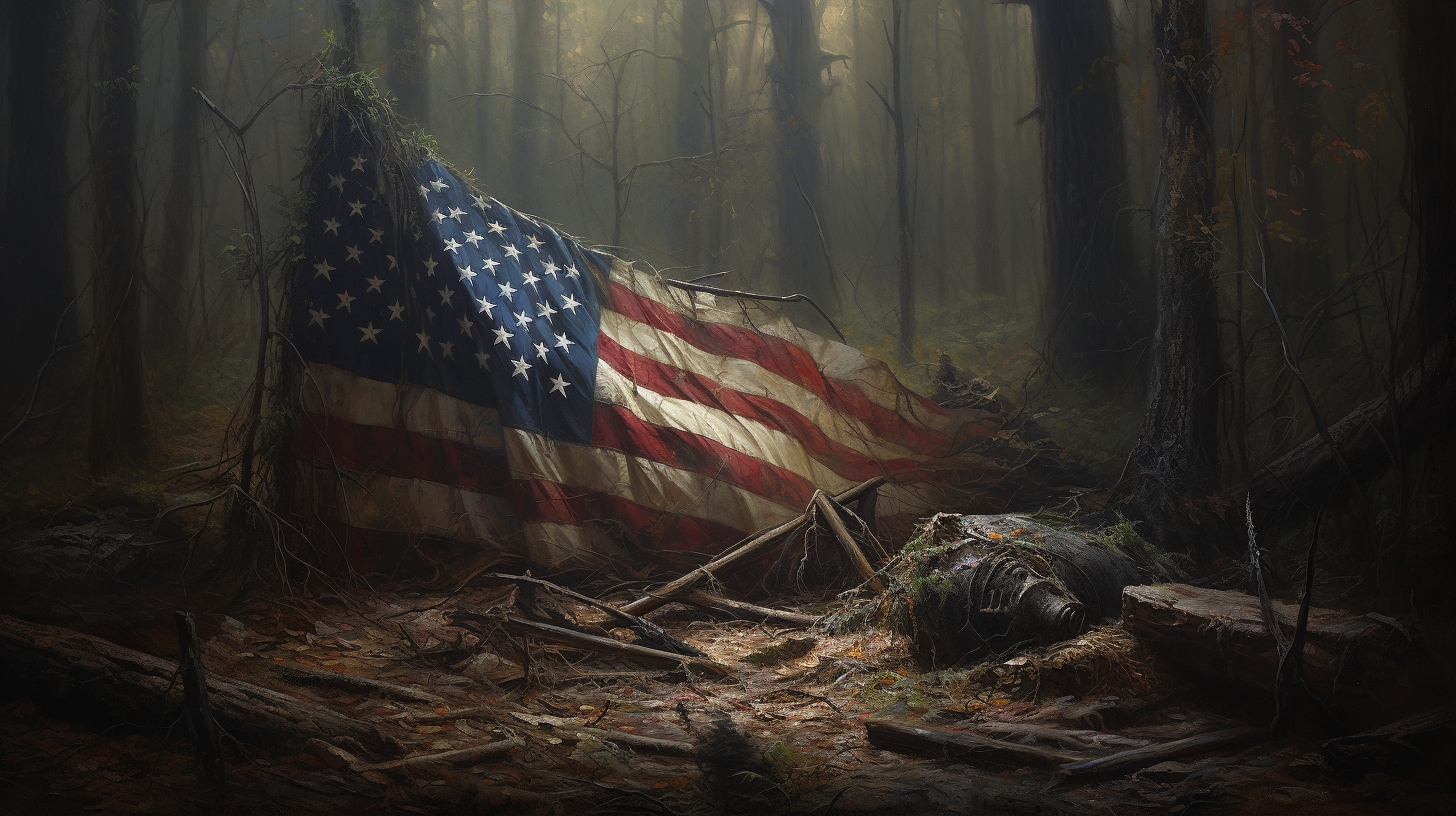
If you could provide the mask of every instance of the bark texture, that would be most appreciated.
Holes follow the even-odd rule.
[[[959,0],[959,22],[969,78],[969,92],[976,115],[969,117],[973,201],[972,224],[974,232],[975,281],[980,292],[999,293],[1006,291],[998,211],[1002,207],[996,145],[991,53],[986,29],[988,25],[987,4],[982,0]]]
[[[430,92],[428,64],[429,46],[427,39],[427,4],[421,0],[391,0],[390,7],[391,16],[387,31],[388,46],[391,62],[388,77],[391,90],[398,99],[396,110],[405,119],[423,127],[429,127]]]

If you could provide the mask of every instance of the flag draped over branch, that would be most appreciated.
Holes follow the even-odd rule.
[[[901,385],[883,363],[847,346],[802,330],[762,303],[682,291],[481,194],[433,156],[392,174],[381,170],[370,127],[342,122],[326,133],[305,177],[311,203],[292,295],[292,343],[305,361],[293,451],[311,508],[359,561],[400,538],[433,537],[504,549],[548,565],[602,560],[627,545],[659,550],[710,551],[802,512],[816,488],[836,492],[879,474],[890,478],[878,506],[882,523],[896,524],[947,505],[946,488],[985,481],[975,448],[1005,436],[995,415],[946,411]]]

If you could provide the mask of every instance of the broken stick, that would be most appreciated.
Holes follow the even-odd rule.
[[[622,607],[621,611],[635,615],[643,615],[675,600],[680,595],[698,586],[709,578],[736,568],[767,550],[772,544],[807,521],[807,512],[778,526],[761,532],[741,542],[708,563]],[[886,480],[882,477],[875,477],[834,497],[837,502],[855,501],[878,489]]]
[[[822,491],[816,491],[813,498],[814,503],[824,517],[826,522],[861,575],[876,592],[884,593],[885,589],[884,583],[876,574],[874,569],[861,549],[850,534],[839,514],[840,508]]]
[[[811,627],[820,620],[819,616],[765,607],[745,602],[728,599],[700,590],[693,590],[677,597],[677,601],[720,613],[736,619],[757,622],[769,622],[806,628]]]
[[[709,659],[680,655],[587,634],[556,626],[507,616],[507,624],[520,633],[542,638],[583,650],[615,655],[651,665],[658,665],[670,668],[682,666],[720,676],[731,676],[734,669]]]
[[[525,744],[520,738],[510,738],[459,749],[430,754],[421,754],[381,763],[367,763],[358,756],[316,737],[307,743],[325,762],[336,767],[348,767],[355,772],[397,770],[437,764],[461,764],[480,761],[500,756]]]
[[[178,634],[181,660],[179,669],[184,687],[184,704],[188,726],[201,776],[219,793],[225,792],[225,767],[222,753],[220,732],[210,710],[207,691],[207,681],[201,661],[200,651],[193,614],[183,611],[176,611],[174,616]]]
[[[351,691],[371,693],[384,697],[439,706],[446,699],[435,694],[390,683],[338,672],[308,668],[300,666],[279,665],[274,668],[283,678],[297,684],[312,686],[330,686]]]
[[[493,573],[486,577],[494,579],[541,587],[573,599],[606,613],[620,625],[633,630],[638,637],[662,650],[697,657],[705,656],[700,650],[672,636],[655,623],[623,611],[606,603],[542,579],[526,576]]]
[[[911,725],[893,720],[875,718],[864,721],[869,743],[879,749],[936,758],[952,758],[977,764],[984,763],[1013,767],[1029,765],[1056,766],[1085,758],[1085,754],[1081,755],[1057,751],[993,739],[962,731]]]

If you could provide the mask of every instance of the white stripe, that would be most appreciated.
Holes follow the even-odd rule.
[[[514,514],[507,499],[428,481],[368,473],[350,473],[341,478],[334,468],[305,464],[303,478],[311,481],[317,498],[337,505],[337,519],[356,528],[435,536],[453,540],[489,543],[497,548],[510,551],[506,542],[515,525]]]
[[[309,363],[301,390],[303,410],[361,425],[401,429],[429,437],[450,440],[485,450],[500,450],[503,446],[498,412],[494,409],[476,405],[418,385],[396,384],[371,380],[329,365]]]

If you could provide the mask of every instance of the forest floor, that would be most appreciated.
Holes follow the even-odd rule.
[[[141,533],[127,538],[121,522],[98,522],[86,531],[67,528],[5,545],[7,563],[36,568],[9,583],[0,602],[8,613],[84,631],[144,652],[175,659],[178,651],[171,610],[206,604],[219,611],[198,616],[207,671],[269,687],[372,724],[414,756],[507,739],[522,741],[514,751],[470,765],[379,769],[347,763],[322,745],[263,746],[229,743],[226,802],[199,782],[185,725],[177,714],[145,727],[79,714],[63,701],[38,702],[11,687],[0,694],[0,813],[181,813],[512,812],[553,814],[700,813],[1430,813],[1456,810],[1449,768],[1408,766],[1399,773],[1356,772],[1330,763],[1310,732],[1297,727],[1288,738],[1155,765],[1131,775],[1087,782],[1068,779],[1054,769],[913,757],[878,749],[866,739],[866,721],[888,719],[1063,749],[1068,735],[1096,754],[1238,726],[1267,724],[1268,710],[1246,698],[1221,696],[1166,668],[1116,623],[1097,628],[1074,640],[950,671],[927,671],[914,662],[904,640],[876,627],[840,635],[713,619],[687,607],[670,605],[652,615],[664,628],[733,670],[728,678],[687,675],[532,641],[526,654],[507,651],[454,623],[460,610],[490,610],[504,603],[503,587],[423,590],[402,586],[293,595],[257,594],[230,600],[180,595],[182,585],[152,573],[168,544]],[[304,668],[382,681],[418,696],[300,684],[287,669]],[[691,759],[628,743],[633,735],[693,746]],[[590,620],[593,610],[573,604],[571,615]],[[833,602],[806,608],[821,615]]]

